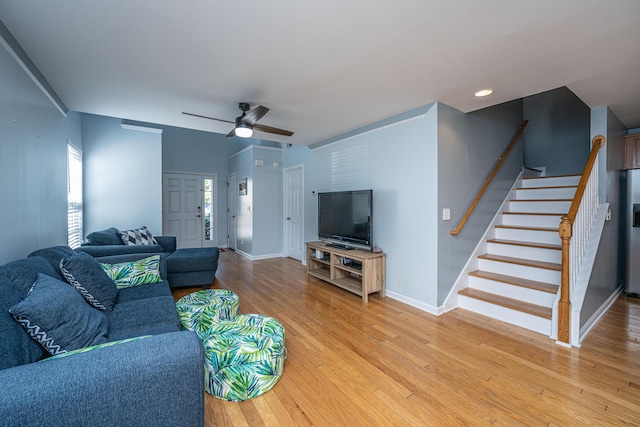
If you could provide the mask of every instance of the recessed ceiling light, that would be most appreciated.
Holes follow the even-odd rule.
[[[493,90],[491,89],[484,89],[475,93],[475,96],[478,97],[482,97],[487,96],[493,93]]]

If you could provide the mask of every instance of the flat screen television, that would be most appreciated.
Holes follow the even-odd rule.
[[[335,246],[349,248],[359,248],[369,250],[373,248],[372,235],[372,190],[360,190],[356,191],[324,192],[318,193],[318,232],[319,238]]]

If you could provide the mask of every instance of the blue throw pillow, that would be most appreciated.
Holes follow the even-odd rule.
[[[98,262],[90,255],[84,252],[80,252],[61,260],[59,266],[60,270],[66,281],[76,289],[86,300],[90,304],[94,307],[100,310],[111,311],[116,303],[118,291],[115,283],[103,270]]]
[[[24,297],[13,285],[11,282],[0,277],[0,370],[24,364],[35,362],[42,359],[46,354],[41,346],[29,337],[25,331],[13,318],[9,312],[9,308],[19,303]]]
[[[108,322],[105,314],[88,305],[82,297],[74,288],[63,282],[40,273],[25,299],[9,309],[12,316],[27,332],[30,336],[47,350],[50,354],[55,355],[82,348],[107,342]]]
[[[86,237],[86,241],[93,245],[123,245],[123,242],[121,238],[120,231],[114,227],[110,227],[110,228],[103,230],[90,233]]]

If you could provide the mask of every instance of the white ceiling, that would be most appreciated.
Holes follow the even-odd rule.
[[[181,115],[184,111],[231,120],[238,115],[238,101],[264,105],[272,109],[259,123],[296,132],[291,138],[255,133],[258,138],[309,145],[439,100],[465,113],[566,85],[590,107],[608,105],[628,128],[640,128],[640,0],[326,0],[322,1],[274,0],[213,1],[125,0],[94,1],[78,0],[1,0],[0,18],[66,105],[76,111],[222,133],[230,132],[232,125]],[[473,96],[475,90],[492,87],[495,94],[482,100]]]

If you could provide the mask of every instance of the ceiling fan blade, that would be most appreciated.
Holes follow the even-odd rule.
[[[235,128],[234,128],[225,136],[227,137],[231,137],[236,136]]]
[[[294,132],[273,127],[267,126],[260,124],[253,124],[254,130],[255,130],[263,132],[275,134],[285,136],[292,136]]]
[[[218,121],[226,123],[236,124],[234,123],[236,122],[227,120],[215,118],[197,114],[186,112],[182,112],[182,114],[207,119]]]
[[[259,106],[245,113],[245,114],[242,118],[242,122],[248,123],[252,125],[263,117],[270,109],[259,104]]]

